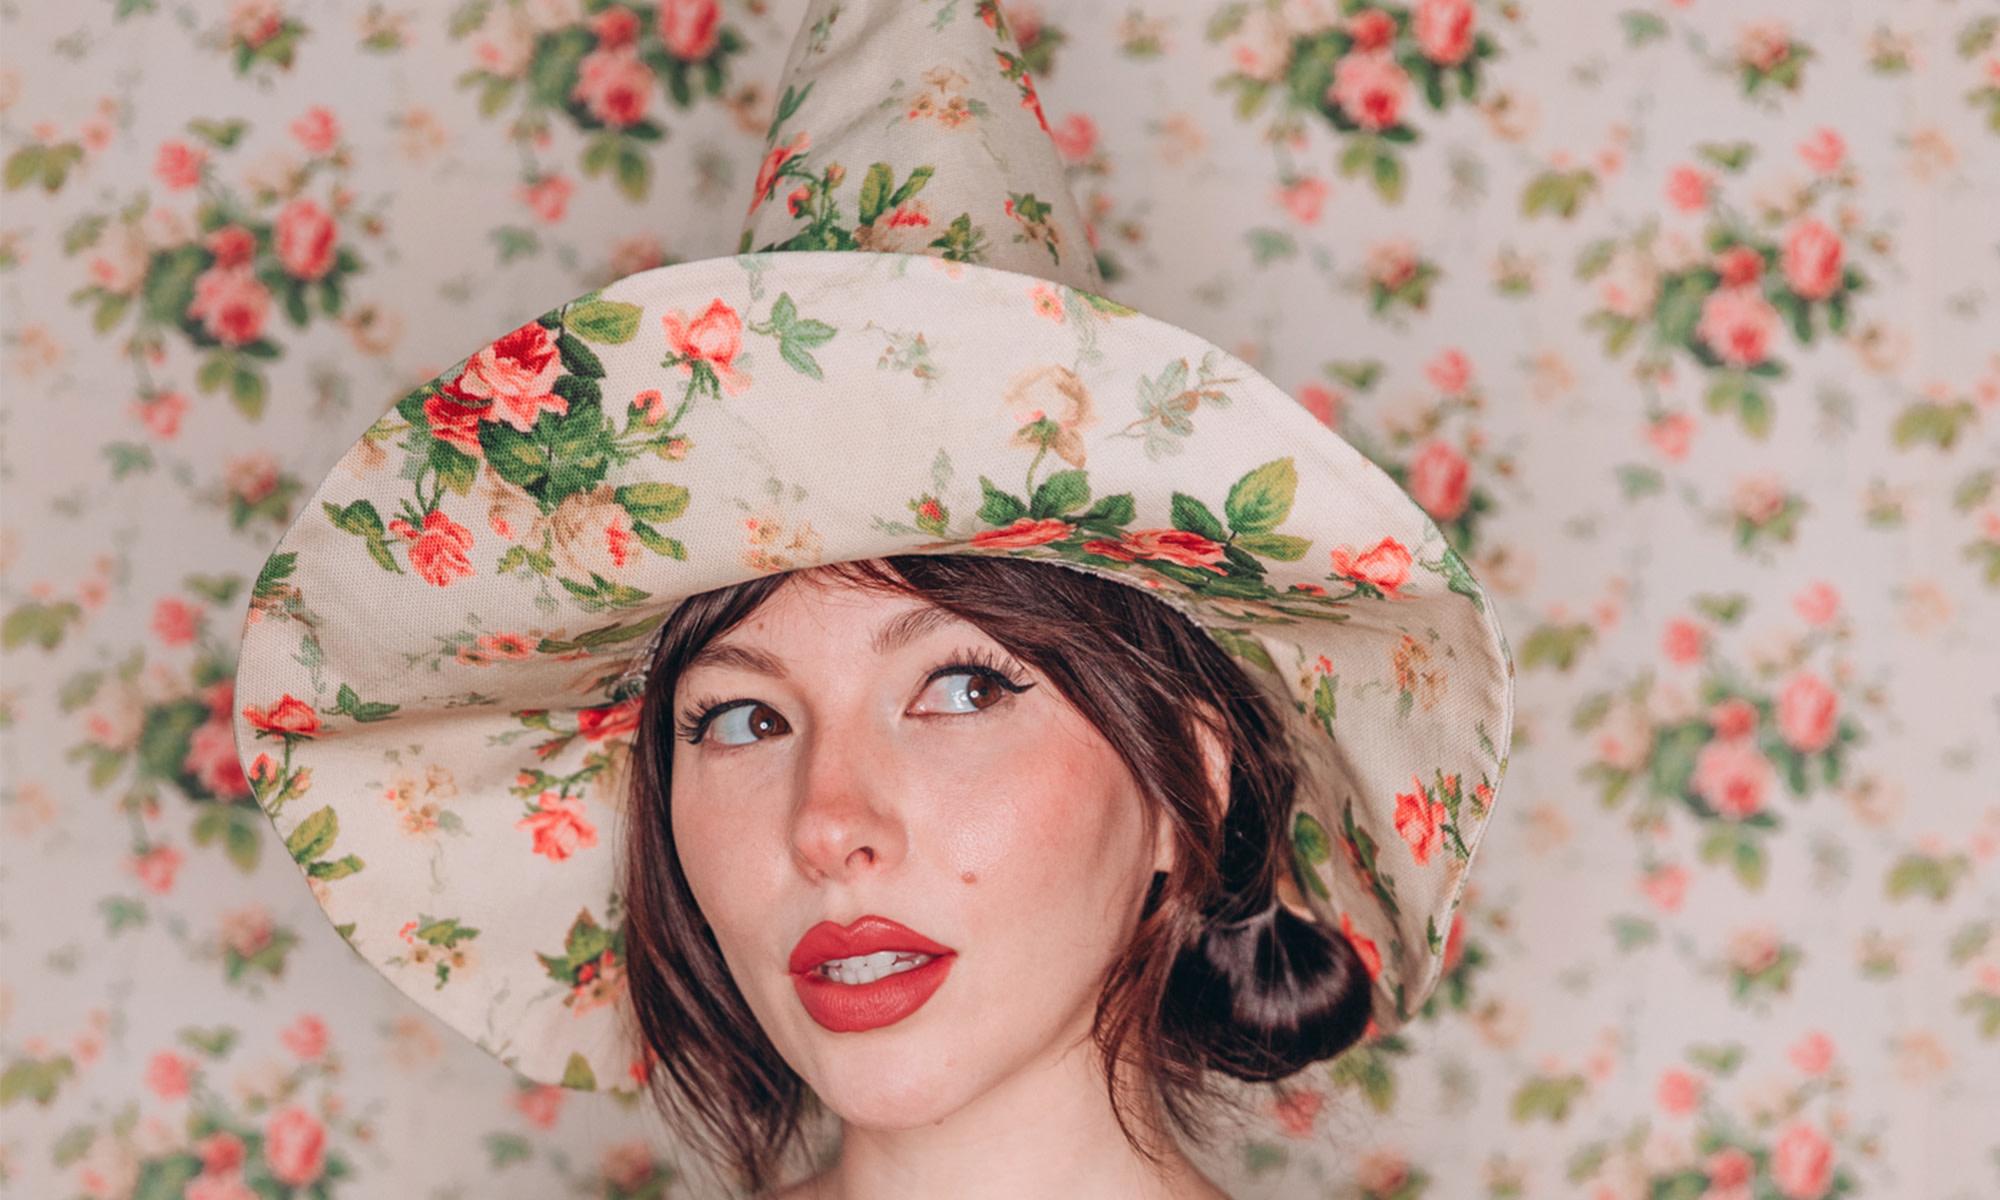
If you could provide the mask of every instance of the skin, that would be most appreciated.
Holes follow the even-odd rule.
[[[701,699],[757,701],[717,715],[696,744],[675,740],[671,798],[673,829],[691,889],[748,1004],[784,1059],[843,1121],[842,1157],[830,1169],[778,1192],[774,1200],[861,1200],[934,1194],[973,1200],[1046,1196],[1229,1200],[1165,1135],[1164,1171],[1140,1158],[1116,1126],[1089,1031],[1093,1005],[1112,958],[1136,926],[1153,871],[1171,867],[1176,849],[1113,748],[1053,685],[975,627],[909,597],[884,596],[801,571],[719,643],[756,648],[782,663],[784,679],[736,665],[697,665],[676,683],[676,718]],[[844,924],[867,912],[894,918],[958,952],[945,984],[916,1013],[884,1028],[836,1035],[815,1023],[798,1000],[785,963],[800,935],[823,918]],[[998,659],[1027,690],[1014,695],[982,675],[959,670],[925,681],[933,669],[976,647]],[[945,618],[901,647],[878,656],[869,639],[885,620],[917,609]],[[1204,730],[1212,796],[1226,795],[1226,759]],[[1132,1091],[1127,1113],[1137,1129],[1161,1128]]]

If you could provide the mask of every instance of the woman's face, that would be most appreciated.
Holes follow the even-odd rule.
[[[779,1052],[828,1106],[848,1121],[892,1130],[934,1122],[1086,1031],[1105,972],[1137,921],[1151,874],[1172,862],[1165,820],[1151,833],[1136,782],[1108,743],[1044,676],[1027,668],[976,627],[913,598],[872,593],[836,581],[793,575],[752,616],[707,646],[749,652],[696,657],[675,684],[675,716],[684,728],[712,701],[722,705],[693,743],[674,741],[671,793],[673,832],[687,880],[742,994]],[[885,916],[954,951],[941,984],[920,1007],[887,1025],[835,1032],[810,1013],[787,964],[803,933],[823,920],[844,926],[867,914]],[[958,669],[931,675],[969,653],[997,660],[1025,691],[1013,692],[989,676]]]

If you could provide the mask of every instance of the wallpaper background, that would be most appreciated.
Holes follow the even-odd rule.
[[[1519,661],[1519,722],[1511,765],[1432,1010],[1402,1035],[1316,1071],[1309,1102],[1265,1114],[1221,1167],[1248,1197],[1990,1197],[2000,1186],[2000,211],[2000,4],[1967,0],[1384,5],[1318,2],[1007,2],[1113,296],[1230,347],[1407,484],[1493,590]],[[0,4],[0,381],[0,730],[0,1187],[19,1197],[692,1195],[648,1113],[525,1081],[413,1008],[340,943],[252,801],[228,733],[235,645],[248,584],[309,489],[393,399],[491,337],[587,289],[654,265],[731,253],[800,4],[668,0],[673,21],[725,30],[704,62],[645,88],[658,139],[599,137],[563,108],[549,49],[600,0]],[[211,202],[270,232],[287,262],[332,258],[321,283],[273,291],[237,277],[163,309],[209,263],[195,215]],[[231,1159],[253,1133],[268,1161],[252,1174]]]

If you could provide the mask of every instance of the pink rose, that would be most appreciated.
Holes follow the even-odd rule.
[[[1830,127],[1821,126],[1809,139],[1798,144],[1797,149],[1802,159],[1815,171],[1822,174],[1832,174],[1840,169],[1845,157],[1846,145],[1838,131]]]
[[[1823,1075],[1831,1066],[1836,1050],[1833,1040],[1824,1032],[1814,1031],[1803,1037],[1789,1049],[1788,1055],[1795,1066],[1803,1073],[1809,1076]]]
[[[287,204],[277,217],[275,232],[277,256],[287,273],[301,280],[317,280],[325,275],[333,263],[337,228],[332,218],[311,198],[299,197]]]
[[[1666,192],[1668,202],[1677,210],[1686,213],[1698,212],[1707,207],[1709,200],[1709,179],[1704,173],[1691,166],[1682,165],[1674,168],[1669,174]]]
[[[146,1086],[158,1097],[166,1101],[186,1097],[191,1089],[193,1066],[188,1060],[170,1051],[160,1051],[149,1060],[145,1076]]]
[[[201,1159],[204,1174],[221,1174],[239,1170],[246,1157],[246,1149],[242,1139],[232,1133],[221,1131],[204,1137],[194,1145],[194,1152]]]
[[[602,11],[590,20],[590,26],[602,49],[614,49],[633,43],[636,38],[640,23],[636,14],[628,8],[614,5]]]
[[[1067,161],[1078,162],[1088,158],[1098,143],[1098,129],[1094,122],[1084,114],[1076,113],[1069,116],[1052,132],[1054,141],[1059,153]]]
[[[1695,1110],[1699,1102],[1703,1089],[1700,1079],[1686,1071],[1675,1068],[1663,1072],[1656,1090],[1656,1099],[1662,1111],[1668,1115],[1677,1116],[1687,1115]]]
[[[1751,366],[1766,360],[1770,342],[1780,320],[1775,309],[1754,287],[1720,289],[1710,294],[1704,304],[1695,332],[1723,361],[1739,366]]]
[[[1447,395],[1457,395],[1466,391],[1471,385],[1472,368],[1468,358],[1460,349],[1452,348],[1439,353],[1425,368],[1426,377],[1439,391]]]
[[[298,1018],[280,1034],[280,1040],[295,1056],[305,1061],[315,1061],[324,1055],[328,1042],[328,1031],[323,1019],[306,1013]]]
[[[973,546],[990,549],[1011,549],[1040,545],[1066,537],[1074,527],[1068,522],[1056,518],[1037,519],[1022,517],[1005,527],[975,533],[970,540]]]
[[[1455,970],[1463,956],[1465,923],[1463,906],[1455,911],[1442,954],[1442,971],[1447,974]]]
[[[199,185],[201,171],[207,156],[205,150],[177,140],[162,143],[156,157],[153,170],[155,177],[169,190],[185,190]]]
[[[483,420],[503,420],[521,433],[531,433],[542,410],[566,415],[568,400],[553,392],[553,385],[563,372],[556,341],[541,323],[530,321],[487,346],[469,360],[461,374],[444,389],[455,402],[479,409]]]
[[[438,509],[426,514],[421,532],[400,517],[389,522],[390,531],[412,542],[409,552],[412,567],[426,582],[442,587],[474,573],[468,555],[474,541],[470,531]]]
[[[294,1188],[306,1186],[318,1178],[324,1169],[325,1129],[317,1118],[300,1106],[290,1105],[276,1112],[265,1128],[264,1153],[272,1175],[282,1183]]]
[[[1668,622],[1662,638],[1662,651],[1669,662],[1678,665],[1689,665],[1699,660],[1706,642],[1706,635],[1698,624],[1684,618],[1674,618]]]
[[[156,602],[151,629],[164,645],[171,646],[182,645],[192,641],[198,631],[199,611],[178,598],[168,597]]]
[[[196,294],[187,311],[188,315],[201,321],[206,333],[224,345],[239,346],[258,340],[268,317],[271,297],[268,290],[254,275],[248,263],[228,268],[216,267],[202,273],[196,280]]]
[[[1843,244],[1838,234],[1818,218],[1808,217],[1796,223],[1787,234],[1782,253],[1782,267],[1787,282],[1795,293],[1807,300],[1824,299],[1838,289],[1842,273]]]
[[[1795,596],[1793,600],[1794,609],[1804,621],[1811,625],[1822,626],[1831,623],[1838,614],[1840,602],[1839,592],[1831,585],[1822,580],[1813,582]]]
[[[1838,696],[1815,672],[1803,671],[1792,677],[1779,693],[1777,704],[1777,718],[1780,731],[1786,743],[1802,753],[1812,753],[1825,749],[1833,739],[1838,711]]]
[[[1692,783],[1694,790],[1724,816],[1735,819],[1751,816],[1762,810],[1776,774],[1769,761],[1749,738],[1721,738],[1708,742],[1697,756]]]
[[[759,205],[768,197],[779,176],[779,172],[788,160],[801,154],[810,146],[810,136],[808,131],[801,130],[789,143],[772,147],[766,154],[755,180],[749,212],[754,213]]]
[[[1756,1171],[1754,1160],[1747,1152],[1737,1147],[1727,1147],[1711,1153],[1703,1164],[1703,1169],[1708,1178],[1711,1189],[1745,1188],[1753,1181]]]
[[[1778,21],[1759,21],[1744,26],[1740,32],[1737,50],[1739,61],[1759,73],[1768,73],[1784,60],[1789,52],[1790,38],[1785,25]]]
[[[679,365],[682,371],[692,376],[694,361],[706,362],[717,376],[726,394],[737,395],[750,385],[750,378],[733,365],[741,347],[742,322],[738,312],[716,297],[702,313],[691,321],[678,309],[665,313],[662,319],[669,349],[683,360]]]
[[[571,93],[573,99],[580,100],[595,119],[616,129],[634,124],[644,117],[652,93],[653,73],[639,57],[636,45],[627,44],[616,48],[599,50],[585,57],[579,65],[579,81]]]
[[[1380,9],[1366,9],[1352,15],[1348,20],[1346,28],[1356,50],[1364,52],[1378,50],[1390,46],[1396,33],[1395,21],[1392,15]]]
[[[190,748],[182,766],[208,791],[220,799],[229,800],[249,795],[251,790],[236,752],[232,724],[226,718],[219,721],[211,720],[196,728],[190,738]]]
[[[1396,830],[1410,848],[1414,861],[1420,865],[1427,863],[1430,856],[1442,843],[1442,828],[1448,815],[1446,806],[1442,802],[1426,800],[1421,778],[1413,776],[1416,785],[1411,793],[1397,793],[1394,820]]]
[[[281,31],[284,19],[283,12],[276,0],[236,0],[231,7],[228,18],[230,33],[235,39],[252,48],[258,47],[267,42]]]
[[[1745,737],[1754,732],[1758,717],[1755,707],[1743,698],[1730,698],[1714,705],[1706,715],[1718,738],[1728,739]]]
[[[564,861],[579,850],[597,844],[596,830],[587,820],[581,797],[562,796],[550,789],[537,796],[537,810],[515,823],[515,828],[530,831],[533,837],[532,852],[557,862]]]
[[[1434,438],[1421,449],[1409,467],[1410,493],[1435,521],[1446,523],[1455,520],[1464,512],[1469,501],[1469,465],[1464,456],[1442,439]]]
[[[1346,114],[1364,128],[1377,131],[1397,125],[1410,85],[1409,76],[1386,49],[1348,54],[1337,63],[1329,95]]]
[[[1414,12],[1414,25],[1417,42],[1424,55],[1435,63],[1448,66],[1460,62],[1471,49],[1475,12],[1470,0],[1418,0]]]
[[[252,705],[243,707],[242,713],[255,729],[294,736],[311,737],[319,733],[320,723],[317,713],[311,705],[286,692],[281,700],[268,710]]]
[[[1319,220],[1322,208],[1330,189],[1326,182],[1314,177],[1300,177],[1279,188],[1276,197],[1278,204],[1303,223],[1311,224]]]
[[[1660,453],[1671,460],[1678,461],[1686,456],[1695,427],[1695,421],[1685,413],[1669,413],[1648,425],[1647,438]]]
[[[1737,287],[1754,283],[1762,276],[1763,264],[1760,254],[1752,247],[1745,245],[1735,245],[1715,257],[1714,267],[1720,276],[1722,287]]]
[[[1330,551],[1331,570],[1338,576],[1363,581],[1376,587],[1389,597],[1395,597],[1399,588],[1408,580],[1412,557],[1407,548],[1393,538],[1385,536],[1373,547],[1357,556],[1350,546],[1344,544]]]
[[[1324,1106],[1326,1096],[1316,1089],[1306,1088],[1289,1093],[1283,1099],[1272,1102],[1272,1114],[1287,1135],[1294,1138],[1308,1137],[1313,1133],[1317,1116]]]
[[[234,267],[252,262],[256,246],[255,237],[251,231],[240,225],[230,224],[217,229],[206,236],[201,244],[215,256],[217,266]]]
[[[1329,389],[1316,384],[1308,384],[1300,388],[1296,398],[1301,405],[1326,427],[1333,428],[1338,424],[1340,397]]]
[[[1223,545],[1196,533],[1174,529],[1129,530],[1112,551],[1105,551],[1109,556],[1127,559],[1161,559],[1184,567],[1205,569],[1217,574],[1226,574],[1225,569],[1216,565],[1224,556]]]
[[[1824,1195],[1831,1181],[1832,1167],[1832,1147],[1828,1140],[1809,1124],[1801,1120],[1793,1122],[1779,1137],[1772,1152],[1771,1173],[1778,1190],[1789,1200],[1815,1200]]]
[[[558,174],[548,174],[537,178],[533,183],[523,186],[520,192],[521,200],[544,222],[553,223],[561,220],[566,211],[567,203],[574,191],[575,185],[565,176]]]
[[[177,871],[185,856],[170,846],[160,845],[134,857],[130,864],[135,877],[149,890],[157,894],[164,895],[171,892]]]
[[[338,120],[330,110],[321,105],[314,105],[289,126],[290,131],[308,153],[315,156],[327,154],[338,143],[341,131]]]
[[[712,53],[719,39],[721,14],[719,0],[663,0],[658,9],[659,30],[662,41],[669,53],[680,59],[689,61],[703,59]]]

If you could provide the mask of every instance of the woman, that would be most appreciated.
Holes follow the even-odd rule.
[[[523,1076],[574,1089],[653,1095],[691,1146],[675,1162],[755,1190],[784,1182],[787,1146],[819,1172],[803,1191],[848,1200],[907,1194],[1217,1195],[1172,1137],[1200,1138],[1220,1081],[1278,1081],[1413,1018],[1437,984],[1450,925],[1505,770],[1513,713],[1512,656],[1484,591],[1425,512],[1386,475],[1259,373],[1207,339],[1108,299],[1029,78],[995,5],[813,0],[791,50],[738,253],[626,275],[501,334],[395,403],[331,469],[260,571],[247,612],[235,688],[237,746],[256,797],[339,934],[410,999]],[[603,37],[653,42],[627,18],[604,18]]]
[[[1137,590],[1048,564],[915,555],[760,578],[690,599],[666,622],[640,710],[626,863],[627,968],[642,1028],[666,1069],[656,1074],[662,1111],[707,1123],[681,1131],[756,1186],[772,1173],[764,1161],[811,1101],[840,1117],[840,1163],[781,1198],[938,1195],[1223,1197],[1178,1148],[1146,1146],[1109,1085],[1111,1061],[1149,1130],[1156,1087],[1196,1135],[1211,1068],[1249,1079],[1280,1079],[1357,1041],[1369,1016],[1369,973],[1346,938],[1276,899],[1292,863],[1284,818],[1298,775],[1269,702],[1200,627]],[[815,937],[854,918],[883,925],[881,963],[857,963],[870,945]],[[826,976],[824,956],[858,968]]]

